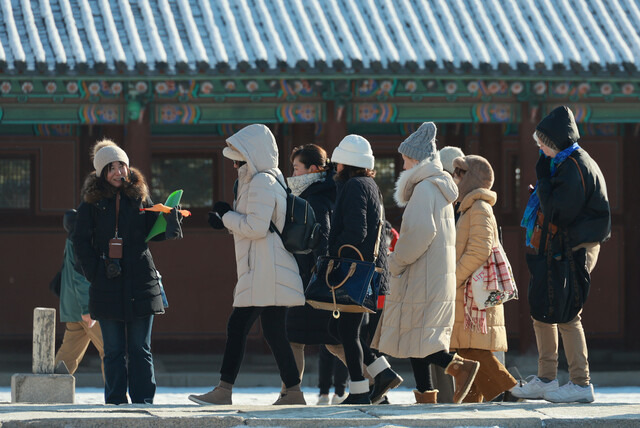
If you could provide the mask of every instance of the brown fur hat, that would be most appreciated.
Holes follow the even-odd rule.
[[[479,188],[491,189],[494,182],[494,173],[492,168],[488,161],[483,157],[475,155],[467,155],[467,156],[455,158],[453,162],[454,168],[459,168],[466,171],[458,185],[459,195],[458,200],[461,201],[470,192]]]

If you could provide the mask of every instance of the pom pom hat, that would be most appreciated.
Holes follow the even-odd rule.
[[[93,149],[93,164],[97,175],[101,176],[104,167],[115,161],[119,161],[129,166],[129,159],[125,151],[123,150],[111,140],[106,139],[96,143]]]
[[[331,158],[331,162],[338,164],[338,163],[351,166],[373,170],[375,160],[369,143],[366,139],[358,135],[352,134],[346,136],[334,150]]]

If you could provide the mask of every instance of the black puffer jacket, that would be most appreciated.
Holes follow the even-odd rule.
[[[294,254],[304,286],[306,288],[312,275],[312,270],[318,257],[326,254],[327,250],[331,216],[334,208],[336,193],[336,187],[333,174],[329,174],[325,180],[311,184],[300,196],[309,202],[313,209],[316,217],[316,221],[320,224],[320,231],[321,235],[319,245],[311,254]],[[306,305],[289,308],[287,316],[287,334],[290,342],[308,344],[338,344],[337,340],[328,333],[328,325],[331,318],[331,311],[318,310]]]
[[[343,183],[337,181],[338,189],[336,204],[332,219],[329,240],[329,255],[338,257],[338,250],[342,245],[350,244],[356,247],[362,254],[365,260],[372,261],[374,257],[374,249],[378,236],[378,227],[382,200],[379,189],[372,177],[353,177]],[[380,282],[379,294],[388,294],[388,288],[389,276],[387,262],[387,250],[384,244],[384,236],[382,240],[376,266],[383,269],[383,275]],[[342,252],[341,256],[351,258],[359,258],[356,252],[347,248]]]
[[[120,261],[122,273],[118,277],[111,279],[106,278],[106,267],[103,255],[108,257],[108,241],[115,236],[116,189],[108,184],[102,184],[95,173],[91,173],[85,181],[82,191],[83,201],[78,208],[76,228],[72,238],[83,274],[91,284],[89,292],[89,308],[92,318],[97,320],[106,319],[128,321],[138,317],[164,313],[159,284],[158,272],[155,267],[152,256],[145,239],[158,217],[158,213],[140,210],[152,205],[147,186],[141,173],[135,169],[131,168],[130,182],[123,184],[118,221],[119,236],[123,239],[123,257]],[[165,216],[168,224],[166,234],[158,235],[154,240],[181,237],[181,232],[177,213],[174,209],[171,214]]]
[[[538,177],[538,194],[543,212],[557,226],[568,229],[570,246],[574,247],[584,243],[602,242],[610,237],[611,229],[610,209],[604,176],[596,163],[584,149],[577,149],[569,156],[577,161],[577,163],[568,158],[559,165],[553,177]],[[579,137],[573,114],[565,107],[558,107],[544,119],[536,128],[552,140],[560,151],[570,147]],[[552,246],[556,252],[560,244],[561,236],[557,236]]]

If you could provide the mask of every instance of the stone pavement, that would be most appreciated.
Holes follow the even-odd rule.
[[[555,404],[543,402],[525,402],[521,403],[496,403],[453,405],[449,404],[427,405],[341,406],[237,406],[133,405],[114,406],[92,405],[12,405],[0,404],[0,428],[17,428],[118,427],[133,426],[137,428],[266,426],[295,427],[323,426],[332,427],[345,427],[364,426],[387,427],[437,426],[454,427],[466,426],[481,427],[529,427],[562,428],[566,427],[595,428],[623,428],[640,426],[640,404],[593,403],[589,404]]]

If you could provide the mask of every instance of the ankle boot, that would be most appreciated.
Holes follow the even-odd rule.
[[[201,405],[232,405],[232,389],[233,385],[223,381],[220,381],[219,385],[209,392],[205,394],[199,395],[189,395],[188,399]]]
[[[368,385],[369,383],[367,379],[360,381],[350,381],[349,388],[349,394],[345,400],[339,404],[371,404],[371,401],[369,397],[369,389]]]
[[[303,392],[300,389],[300,384],[295,385],[295,386],[288,388],[281,392],[280,397],[272,405],[306,405]]]
[[[455,354],[453,359],[446,368],[445,373],[450,375],[454,378],[455,390],[453,400],[455,404],[460,404],[468,393],[480,366],[480,363],[476,361],[464,359],[458,355]]]
[[[417,390],[413,390],[416,400],[416,404],[433,404],[437,403],[437,395],[440,390],[429,390],[421,393]]]
[[[379,404],[382,400],[384,396],[389,390],[397,387],[403,382],[403,378],[394,371],[391,368],[385,357],[378,357],[373,363],[366,367],[367,372],[374,378],[374,382],[373,387],[370,393],[370,399],[373,404]]]

